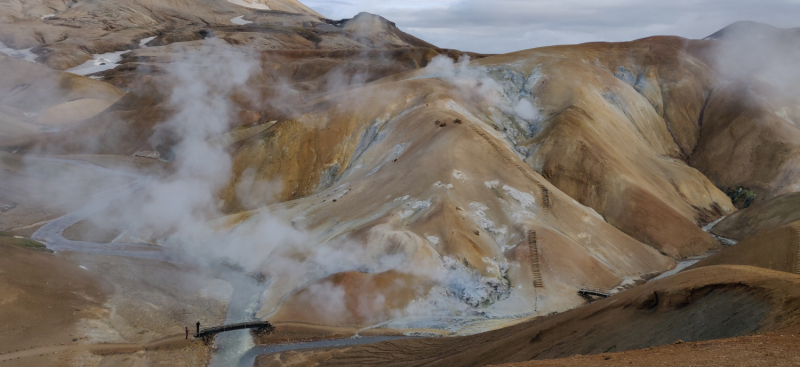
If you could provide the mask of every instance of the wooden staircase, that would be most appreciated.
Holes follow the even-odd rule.
[[[547,210],[551,207],[551,203],[549,195],[549,190],[542,185],[540,185],[540,186],[542,193],[543,210]]]
[[[530,230],[528,233],[528,242],[530,253],[529,257],[534,280],[534,288],[543,288],[543,283],[540,271],[537,241],[537,236],[536,231]]]
[[[796,255],[796,261],[794,270],[795,274],[800,274],[800,227],[796,226],[792,226],[795,231],[798,238],[798,247]]]

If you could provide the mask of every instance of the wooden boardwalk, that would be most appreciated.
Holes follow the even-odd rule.
[[[543,283],[540,270],[538,250],[537,236],[536,231],[530,230],[528,233],[528,241],[529,249],[530,253],[529,258],[534,280],[534,288],[543,288]]]

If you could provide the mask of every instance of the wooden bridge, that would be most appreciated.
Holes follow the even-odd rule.
[[[578,291],[579,295],[587,299],[592,300],[595,298],[607,298],[611,296],[610,290],[603,289],[598,287],[584,286]]]
[[[199,333],[194,334],[195,338],[201,338],[207,343],[209,343],[214,335],[224,332],[247,329],[254,329],[254,332],[258,335],[268,334],[274,331],[274,327],[269,321],[255,320],[249,321],[209,327],[200,329]]]

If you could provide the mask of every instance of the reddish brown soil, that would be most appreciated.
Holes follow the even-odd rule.
[[[73,339],[76,335],[75,326],[78,321],[85,318],[97,318],[105,316],[102,306],[111,290],[107,284],[93,277],[90,273],[70,262],[48,253],[23,249],[15,246],[0,244],[0,352],[5,354],[19,350],[35,347],[69,344],[74,344]]]
[[[503,367],[572,367],[649,366],[766,366],[800,366],[800,328],[794,327],[774,332],[741,337],[701,342],[681,343],[618,353],[611,353],[589,356],[576,356],[560,359],[507,364]]]

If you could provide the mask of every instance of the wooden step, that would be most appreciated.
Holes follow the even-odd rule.
[[[549,194],[549,190],[543,186],[541,187],[542,193],[543,208],[546,210],[550,208],[551,204]]]
[[[537,236],[535,231],[531,230],[528,233],[529,259],[533,276],[533,282],[535,288],[543,288],[543,283],[540,271],[538,251]]]

